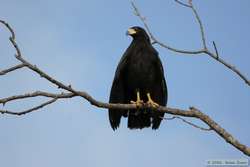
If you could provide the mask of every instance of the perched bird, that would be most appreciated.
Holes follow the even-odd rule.
[[[167,100],[167,88],[165,79],[164,75],[164,71],[158,53],[151,44],[150,39],[148,35],[144,29],[140,27],[132,27],[127,30],[127,35],[130,35],[133,39],[130,45],[125,52],[120,61],[116,70],[111,90],[109,102],[112,103],[132,103],[138,106],[142,105],[143,103],[147,103],[151,106],[156,108],[160,105],[162,106],[166,106]],[[164,113],[154,110],[153,111],[142,109],[123,110],[115,109],[109,109],[109,119],[112,129],[115,130],[119,127],[120,121],[122,116],[128,117],[128,128],[133,129],[140,129],[152,126],[152,129],[158,129],[160,125],[161,121],[164,116]]]

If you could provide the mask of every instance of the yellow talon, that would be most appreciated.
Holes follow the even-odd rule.
[[[157,107],[159,107],[159,104],[158,104],[151,99],[150,93],[147,93],[148,100],[147,103],[149,105],[156,108]]]
[[[140,99],[140,94],[138,90],[137,92],[137,100],[136,101],[132,101],[131,99],[130,103],[135,104],[136,104],[137,108],[138,107],[142,106],[143,102],[144,101]]]

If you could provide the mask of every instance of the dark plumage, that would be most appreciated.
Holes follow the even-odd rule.
[[[128,30],[128,35],[132,36],[133,40],[128,48],[125,52],[120,61],[117,67],[111,90],[109,102],[112,103],[130,103],[133,101],[137,101],[132,103],[141,104],[140,100],[142,100],[144,104],[148,101],[151,105],[155,106],[158,104],[166,107],[167,99],[167,91],[166,82],[164,76],[164,71],[157,51],[153,47],[150,42],[150,39],[145,30],[139,27],[133,27]],[[152,129],[158,129],[164,114],[157,111],[147,111],[142,109],[138,110],[125,110],[109,109],[109,118],[111,126],[114,130],[119,127],[120,121],[122,116],[127,117],[128,115],[128,128],[133,129],[141,129],[152,125]],[[150,96],[153,101],[149,100]],[[140,99],[137,98],[139,94]]]

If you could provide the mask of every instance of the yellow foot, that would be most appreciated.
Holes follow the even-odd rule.
[[[141,107],[143,105],[143,101],[141,100],[137,101],[130,101],[130,103],[135,104],[136,104],[137,107]]]
[[[143,104],[144,103],[143,100],[140,99],[140,94],[137,90],[137,100],[135,101],[129,101],[131,102],[129,103],[136,104],[137,107],[141,107]]]
[[[151,99],[150,93],[147,93],[148,100],[147,103],[149,105],[156,108],[157,107],[159,107],[159,104],[158,104]]]

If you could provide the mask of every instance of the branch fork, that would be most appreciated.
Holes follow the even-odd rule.
[[[199,26],[201,35],[202,47],[201,49],[197,50],[185,50],[174,48],[168,45],[161,42],[157,39],[155,37],[151,31],[145,19],[142,18],[145,18],[140,12],[139,10],[133,1],[131,2],[135,15],[136,16],[141,20],[149,35],[153,42],[151,43],[160,45],[160,46],[169,50],[177,53],[181,53],[189,55],[205,54],[206,55],[213,59],[222,64],[234,73],[239,76],[241,80],[243,80],[249,87],[250,85],[250,80],[244,75],[234,66],[224,60],[225,59],[220,58],[218,52],[217,47],[214,41],[213,42],[215,53],[214,53],[207,48],[205,33],[202,22],[198,13],[193,4],[192,0],[188,0],[188,4],[185,3],[178,0],[176,0],[174,1],[184,7],[190,8],[192,11]]]

